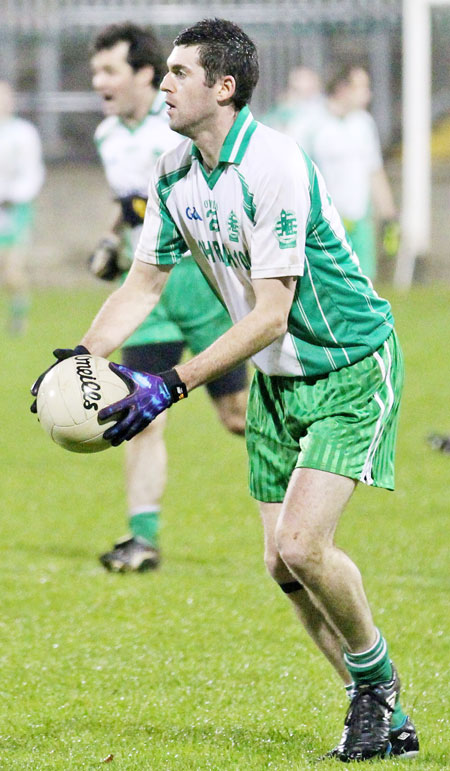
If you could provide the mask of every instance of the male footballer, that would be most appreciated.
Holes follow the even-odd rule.
[[[416,755],[419,745],[413,725],[399,704],[399,681],[381,631],[375,626],[357,566],[334,544],[334,534],[341,515],[358,482],[393,489],[394,448],[403,375],[402,359],[389,303],[378,296],[362,272],[318,169],[293,141],[254,120],[248,105],[259,75],[256,46],[239,27],[224,19],[206,19],[181,32],[176,38],[162,85],[171,127],[187,139],[159,159],[150,187],[146,216],[134,263],[124,284],[107,300],[80,344],[93,354],[106,356],[123,342],[157,302],[170,271],[188,249],[227,307],[235,324],[200,355],[159,375],[137,372],[116,364],[110,366],[133,384],[133,394],[100,412],[101,420],[116,416],[118,422],[104,433],[114,446],[132,438],[167,407],[251,356],[256,370],[251,388],[247,419],[250,491],[259,503],[265,534],[265,559],[270,574],[291,601],[309,634],[343,679],[351,698],[341,741],[329,754],[347,762],[394,755]]]

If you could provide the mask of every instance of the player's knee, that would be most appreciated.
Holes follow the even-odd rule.
[[[245,415],[233,414],[229,414],[231,415],[226,415],[222,418],[222,422],[229,432],[237,435],[242,436],[245,434]]]
[[[222,423],[229,432],[241,436],[245,434],[246,410],[246,394],[240,393],[226,395],[218,398],[215,401],[219,417]]]
[[[276,542],[278,551],[284,564],[307,585],[311,586],[315,584],[322,572],[324,555],[324,550],[320,542],[297,530],[293,531],[287,528],[279,528],[276,533]]]
[[[292,579],[292,577],[287,569],[285,564],[278,553],[275,551],[266,550],[264,557],[265,566],[269,574],[277,583],[281,584],[284,582]]]

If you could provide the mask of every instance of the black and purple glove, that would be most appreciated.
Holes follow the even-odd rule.
[[[118,446],[124,441],[130,440],[156,418],[162,412],[176,402],[188,396],[185,384],[180,379],[175,368],[157,375],[133,370],[119,364],[109,363],[110,369],[126,382],[131,389],[131,393],[127,397],[104,408],[99,412],[98,419],[100,423],[117,418],[115,425],[105,431],[103,437],[114,446]]]
[[[46,374],[55,366],[62,361],[73,356],[81,355],[90,355],[88,350],[83,345],[79,345],[72,349],[55,349],[52,354],[56,357],[56,361],[38,377],[31,387],[31,393],[35,398],[31,405],[30,410],[33,413],[37,413],[37,396],[39,388]]]

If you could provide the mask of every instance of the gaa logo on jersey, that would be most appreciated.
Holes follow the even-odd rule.
[[[297,220],[294,212],[282,209],[279,218],[276,222],[275,227],[275,233],[278,240],[279,246],[282,249],[295,247],[297,243]]]

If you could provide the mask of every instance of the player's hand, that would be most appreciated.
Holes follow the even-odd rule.
[[[109,281],[113,280],[119,276],[123,271],[119,263],[119,257],[120,239],[112,233],[107,237],[103,238],[97,245],[94,251],[88,258],[88,269],[97,277],[104,280]]]
[[[52,354],[56,357],[56,361],[46,370],[41,374],[33,384],[31,388],[31,393],[35,398],[30,408],[32,413],[37,413],[37,402],[36,398],[38,393],[39,388],[46,374],[55,366],[60,362],[73,356],[80,355],[90,355],[88,350],[83,345],[79,345],[72,349],[55,349]]]
[[[110,363],[108,367],[129,385],[131,392],[129,396],[101,410],[98,416],[99,423],[106,422],[111,419],[117,418],[115,425],[105,431],[103,437],[114,446],[118,446],[124,441],[128,441],[141,431],[162,412],[174,403],[187,396],[187,390],[185,385],[180,379],[175,369],[169,370],[158,375],[149,373],[132,370],[122,365]]]
[[[401,233],[399,221],[395,219],[383,221],[381,235],[384,254],[391,259],[396,257],[398,253],[400,245],[400,239]]]

